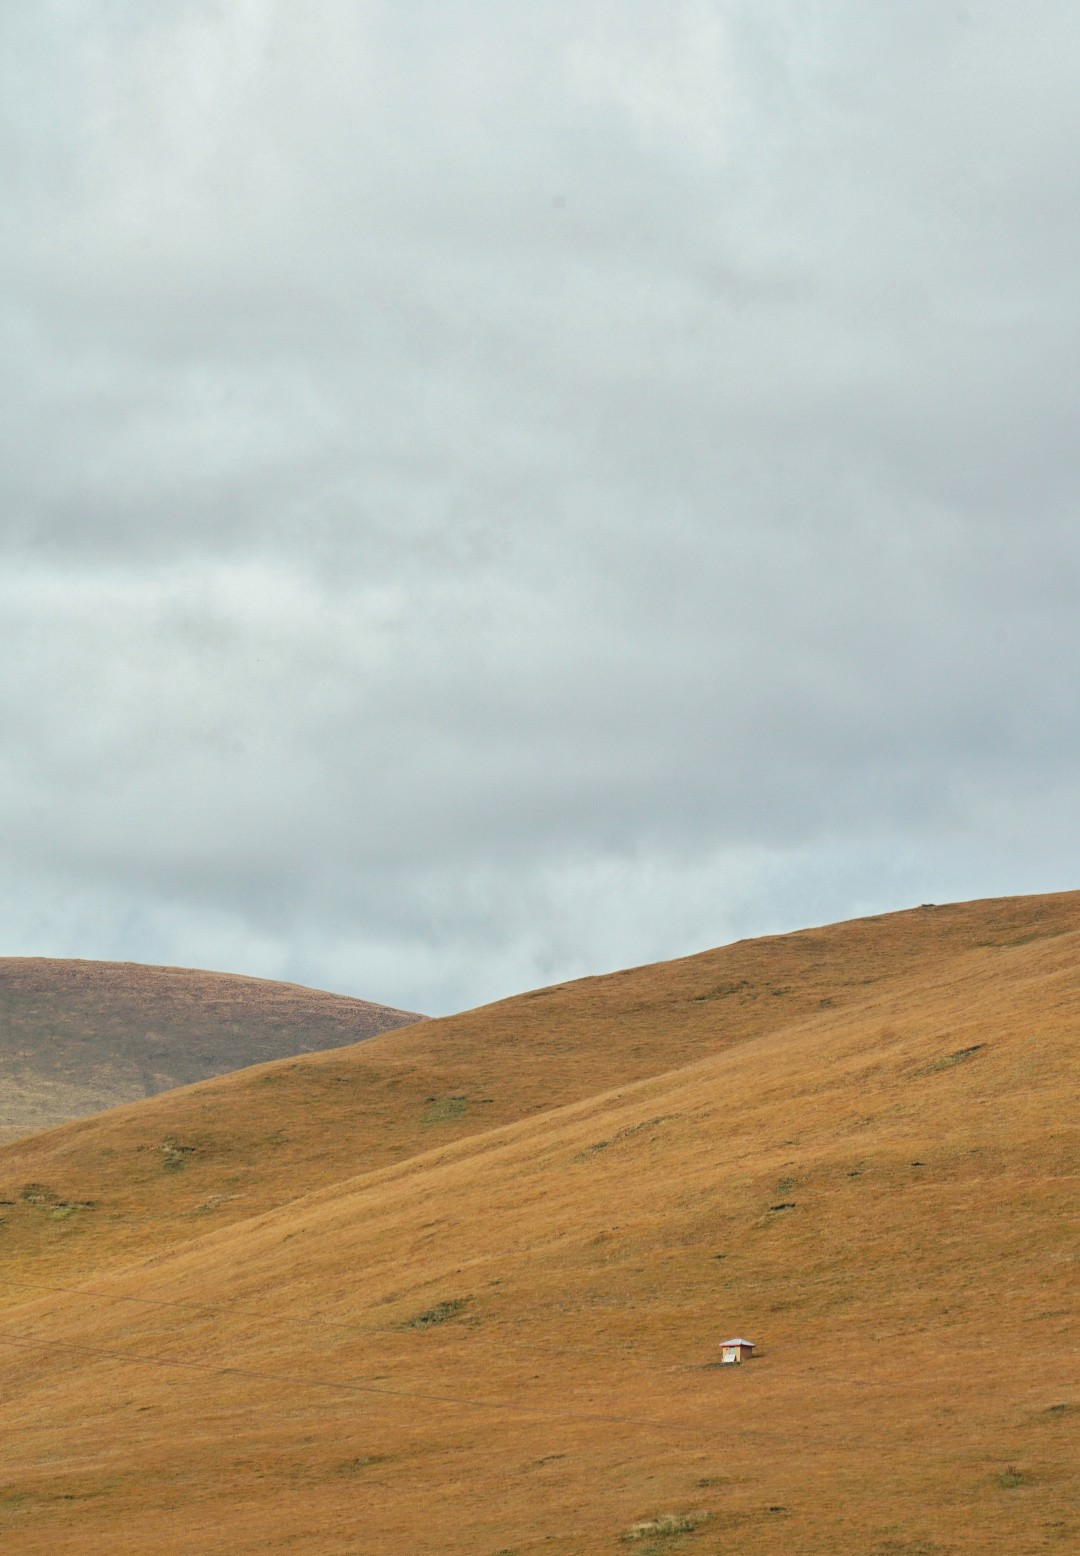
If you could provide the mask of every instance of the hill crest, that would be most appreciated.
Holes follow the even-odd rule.
[[[420,1020],[419,1016],[374,1003],[291,984],[231,974],[144,964],[37,958],[1,958],[0,969],[0,1142],[256,1063],[344,1045]]]

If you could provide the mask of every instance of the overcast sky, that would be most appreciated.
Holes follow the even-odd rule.
[[[290,978],[436,1014],[574,975],[686,953],[734,938],[913,904],[1080,885],[1080,612],[1080,9],[1064,0],[542,0],[37,0],[0,9],[0,439],[0,952],[150,960]]]

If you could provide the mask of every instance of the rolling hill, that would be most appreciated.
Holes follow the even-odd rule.
[[[272,981],[177,968],[42,958],[0,958],[0,1141],[264,1061],[347,1044],[422,1019],[415,1015],[372,1003]]]
[[[0,1537],[5,1553],[433,1553],[683,1556],[940,1556],[1080,1550],[1080,895],[925,909],[733,946],[682,961],[562,986],[319,1054],[212,1080],[9,1144],[0,1151],[3,1456]],[[717,1367],[717,1343],[732,1333],[755,1339],[759,1354],[738,1369]]]

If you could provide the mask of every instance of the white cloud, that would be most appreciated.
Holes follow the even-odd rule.
[[[729,153],[729,129],[736,81],[727,26],[718,7],[703,0],[678,0],[663,9],[632,8],[612,3],[585,8],[585,26],[567,51],[571,80],[580,99],[622,112],[645,143],[689,159],[691,165],[721,163]]]
[[[290,976],[434,1010],[569,973],[692,949],[730,934],[926,898],[1062,884],[1075,827],[1078,467],[1073,449],[1080,329],[1073,301],[1077,108],[1067,69],[1080,24],[1060,5],[1038,27],[988,0],[963,20],[949,8],[722,4],[542,6],[234,3],[71,6],[58,1],[0,19],[6,121],[23,149],[3,170],[0,333],[12,368],[1,387],[0,800],[6,817],[4,948],[189,961]]]

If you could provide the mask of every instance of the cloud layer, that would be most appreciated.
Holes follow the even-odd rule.
[[[730,937],[921,900],[1072,886],[1078,830],[1077,610],[1080,180],[1079,16],[1054,0],[1025,16],[995,0],[961,6],[581,0],[575,5],[242,0],[159,5],[51,0],[0,18],[2,169],[0,716],[4,950],[184,962],[295,978],[435,1012],[545,980],[695,949]]]

